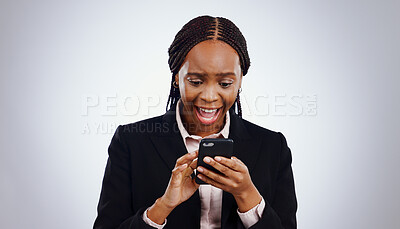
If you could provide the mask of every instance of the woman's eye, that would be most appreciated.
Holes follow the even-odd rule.
[[[193,85],[197,86],[203,83],[201,82],[203,81],[193,80],[189,80],[189,83]]]
[[[221,87],[225,88],[229,87],[232,83],[231,83],[224,82],[220,83]]]

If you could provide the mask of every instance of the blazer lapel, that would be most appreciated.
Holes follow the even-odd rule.
[[[245,163],[249,170],[251,172],[256,164],[261,145],[261,141],[253,136],[250,135],[244,125],[244,121],[238,116],[232,112],[230,116],[231,118],[231,122],[229,138],[233,139],[234,143],[234,150],[233,155]]]
[[[187,150],[185,146],[180,133],[178,127],[175,116],[176,114],[175,109],[172,109],[162,116],[162,121],[161,126],[155,134],[151,135],[151,139],[154,146],[157,150],[158,153],[168,167],[171,171],[175,166],[176,160],[180,157],[187,153]]]
[[[233,155],[245,163],[248,168],[250,175],[256,163],[258,156],[260,152],[261,141],[255,138],[249,134],[241,118],[237,116],[234,112],[230,111],[230,115],[231,119],[230,127],[229,138],[233,139],[234,143],[234,150]],[[233,195],[224,191],[223,194],[222,210],[221,223],[222,228],[231,228],[238,223],[234,220],[238,218],[236,211],[237,205]]]

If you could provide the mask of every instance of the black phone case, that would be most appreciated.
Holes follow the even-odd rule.
[[[200,140],[199,151],[197,166],[201,166],[217,173],[221,173],[220,172],[211,166],[207,164],[203,161],[204,157],[208,156],[212,158],[216,156],[222,156],[228,158],[232,157],[233,151],[233,140],[231,139],[219,138],[209,138],[205,139]],[[197,177],[198,172],[196,171],[196,177],[195,182],[199,184],[208,184]]]

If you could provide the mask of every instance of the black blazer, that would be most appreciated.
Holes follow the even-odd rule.
[[[142,215],[146,209],[154,203],[156,199],[163,195],[167,186],[177,158],[187,153],[185,146],[178,128],[175,116],[175,109],[173,108],[164,115],[138,122],[118,127],[108,149],[109,157],[106,166],[98,208],[98,215],[94,224],[95,229],[117,228],[152,229],[142,219]],[[291,163],[292,159],[290,150],[283,135],[258,126],[240,118],[234,112],[230,111],[231,119],[229,137],[234,140],[234,155],[247,165],[253,182],[266,202],[266,206],[261,219],[250,228],[266,228],[270,229],[281,228],[291,229],[296,227],[296,215],[297,205]],[[200,228],[200,200],[198,189],[192,197],[175,208],[167,218],[165,229],[192,229]],[[223,192],[221,229],[245,228],[242,223],[236,211],[237,205],[231,193]]]

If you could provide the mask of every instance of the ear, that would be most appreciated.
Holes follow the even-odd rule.
[[[178,72],[175,76],[175,81],[178,86],[179,84],[179,74]]]

